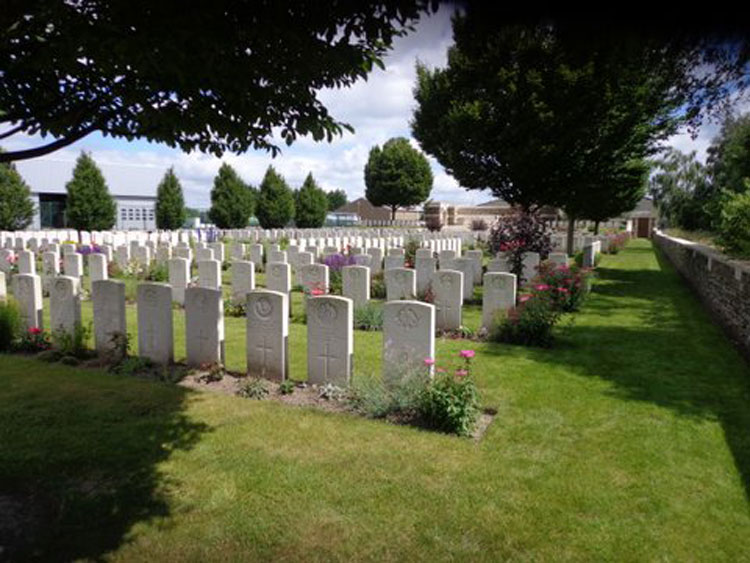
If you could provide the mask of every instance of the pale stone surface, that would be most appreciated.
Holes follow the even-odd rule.
[[[0,271],[0,301],[4,302],[7,301],[7,286],[6,277],[5,273]]]
[[[234,260],[243,261],[245,257],[246,251],[246,245],[242,243],[234,243],[231,248],[231,255]]]
[[[511,271],[511,265],[505,255],[499,255],[494,258],[488,263],[487,270],[489,272],[506,272],[506,273]]]
[[[196,247],[196,261],[198,262],[203,261],[214,260],[215,258],[214,250],[210,248],[200,248]]]
[[[399,268],[403,268],[405,263],[405,258],[403,254],[398,254],[394,255],[389,255],[385,257],[384,262],[384,269],[387,271],[391,269]]]
[[[403,248],[389,248],[388,251],[387,256],[405,256],[405,252]]]
[[[252,244],[249,249],[250,253],[250,259],[261,271],[263,268],[263,257],[264,249],[262,244]]]
[[[367,253],[372,256],[371,269],[373,274],[376,274],[382,270],[382,266],[383,254],[382,249],[377,247],[371,247],[367,249]]]
[[[189,261],[187,262],[192,262],[192,250],[188,247],[175,247],[173,254],[173,258],[183,258]]]
[[[483,290],[483,305],[482,326],[489,329],[492,325],[493,319],[497,311],[506,311],[516,306],[516,300],[517,280],[515,275],[511,273],[499,272],[489,272],[484,275]]]
[[[444,249],[438,253],[439,264],[439,268],[449,270],[455,269],[452,261],[456,258],[456,253],[454,250]]]
[[[480,250],[469,250],[465,253],[465,257],[472,260],[474,265],[474,285],[478,285],[481,281],[482,277],[482,268],[483,252]]]
[[[161,245],[157,247],[156,256],[157,262],[162,263],[166,263],[172,256],[172,248],[167,245]]]
[[[168,364],[174,361],[174,351],[172,305],[172,289],[170,285],[162,283],[141,283],[137,289],[138,343],[138,350],[139,356],[148,358],[158,364]]]
[[[298,269],[297,277],[297,281],[303,288],[306,294],[310,294],[313,290],[321,290],[326,294],[329,286],[329,270],[328,266],[321,264],[313,264],[311,265],[303,266]]]
[[[431,285],[436,311],[436,328],[443,330],[457,330],[462,324],[463,282],[464,277],[462,272],[451,270],[441,270],[433,273]]]
[[[28,250],[23,250],[18,252],[18,272],[22,274],[36,274],[36,260],[35,256],[33,252]]]
[[[169,277],[169,283],[172,288],[172,300],[180,304],[184,304],[184,295],[190,279],[190,262],[185,258],[178,257],[170,259],[168,263]]]
[[[148,268],[151,262],[152,256],[151,248],[148,246],[136,246],[133,251],[133,258],[140,268]]]
[[[198,272],[198,278],[199,286],[203,288],[216,289],[221,288],[221,263],[217,260],[203,260],[197,262]]]
[[[221,290],[199,287],[188,287],[185,292],[185,326],[186,348],[186,361],[189,366],[196,366],[202,364],[209,364],[224,363],[224,318],[222,294]]]
[[[314,257],[313,253],[309,252],[301,252],[303,251],[297,253],[295,264],[295,269],[298,269],[303,266],[310,265],[314,263]]]
[[[89,270],[89,275],[91,282],[103,280],[108,280],[108,274],[107,263],[105,254],[93,253],[88,256]]]
[[[421,248],[416,250],[415,259],[418,258],[434,258],[433,253],[431,249],[427,248]]]
[[[116,248],[115,255],[115,260],[118,266],[122,270],[127,269],[130,261],[130,248],[126,245],[121,245]]]
[[[231,266],[231,277],[232,299],[233,303],[237,304],[246,302],[246,295],[251,291],[255,289],[255,266],[253,262],[248,261],[234,260]]]
[[[355,308],[366,305],[370,298],[370,269],[366,266],[346,266],[342,268],[342,292],[344,297],[350,298],[353,302]]]
[[[584,268],[591,268],[595,267],[596,255],[601,252],[601,244],[598,240],[593,242],[591,242],[583,247],[583,262],[582,264]]]
[[[407,299],[414,299],[416,296],[416,278],[415,271],[407,268],[394,268],[385,270],[385,278],[387,301]]]
[[[568,264],[568,257],[566,253],[553,253],[555,252],[549,254],[549,261],[556,266],[562,266]]]
[[[435,359],[435,309],[433,305],[415,301],[391,301],[384,304],[383,341],[383,379],[385,383],[394,383],[411,372],[423,370],[432,376],[432,368],[424,365],[425,358]]]
[[[247,357],[247,373],[252,376],[265,378],[277,381],[284,381],[288,376],[288,363],[289,359],[288,350],[288,298],[287,294],[275,291],[258,289],[248,292],[247,297],[246,345]]]
[[[455,271],[460,271],[463,275],[463,295],[464,301],[470,300],[473,298],[474,290],[474,281],[473,281],[475,272],[474,259],[463,257],[453,259]]]
[[[267,289],[289,295],[291,288],[291,265],[284,263],[267,263],[266,282]]]
[[[49,292],[50,294],[50,312],[51,330],[53,334],[59,331],[71,334],[74,332],[76,326],[81,324],[80,286],[80,279],[75,277],[67,276],[59,276],[51,280]]]
[[[540,263],[540,255],[535,252],[529,252],[524,254],[523,261],[523,283],[529,283],[538,275],[538,267]]]
[[[432,277],[437,268],[437,260],[431,256],[416,256],[415,260],[416,282],[416,287],[418,295],[422,294],[429,288]]]
[[[309,298],[307,306],[308,362],[308,383],[319,385],[329,383],[341,386],[349,385],[352,371],[353,355],[353,304],[351,299],[335,296],[320,296]]]
[[[42,280],[43,290],[49,291],[49,287],[53,278],[59,275],[59,259],[56,252],[46,252],[42,253]]]
[[[32,274],[16,274],[11,278],[13,287],[14,296],[18,303],[22,326],[27,330],[33,328],[43,328],[43,306],[41,280],[40,276]]]
[[[123,352],[122,347],[127,336],[125,297],[125,282],[113,280],[100,280],[92,283],[93,320],[96,352],[101,356],[119,356]]]
[[[214,255],[214,259],[218,260],[220,263],[225,261],[225,248],[223,242],[219,241],[208,244],[209,248],[213,250]]]
[[[280,263],[288,263],[287,256],[287,252],[279,250],[273,250],[268,252],[268,262],[271,263],[279,262]]]
[[[83,258],[81,254],[75,253],[64,254],[63,267],[65,275],[79,278],[83,276],[84,271],[83,264]]]

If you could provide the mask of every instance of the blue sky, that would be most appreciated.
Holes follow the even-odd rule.
[[[417,59],[430,66],[445,66],[447,49],[452,42],[450,18],[452,8],[443,5],[438,12],[420,22],[415,32],[397,40],[393,50],[385,60],[386,69],[373,72],[367,81],[360,81],[349,89],[321,91],[321,99],[333,116],[352,125],[356,133],[347,133],[330,143],[303,138],[290,147],[279,142],[283,154],[273,159],[267,152],[253,151],[240,155],[227,154],[221,159],[197,152],[189,153],[145,141],[130,142],[93,134],[69,147],[41,158],[18,163],[18,168],[33,190],[63,191],[80,150],[90,151],[105,175],[112,193],[133,195],[154,194],[159,181],[168,167],[173,166],[182,183],[187,204],[193,207],[209,207],[212,180],[223,160],[231,164],[248,183],[258,186],[269,163],[273,164],[292,187],[298,187],[310,171],[325,190],[344,189],[351,200],[364,195],[363,171],[371,147],[396,136],[410,137],[409,122],[414,104],[412,90],[415,80],[415,63]],[[434,159],[430,159],[435,178],[431,198],[439,200],[475,205],[493,198],[488,192],[462,190]],[[686,133],[674,136],[668,143],[686,152],[696,150],[700,158],[704,158],[706,149],[718,127],[707,126],[694,141]],[[16,135],[2,144],[9,150],[39,145],[44,140]]]

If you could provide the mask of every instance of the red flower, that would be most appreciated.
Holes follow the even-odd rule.
[[[38,335],[42,333],[42,331],[41,329],[36,327],[31,327],[33,328],[29,328],[28,331],[29,333],[34,335]]]

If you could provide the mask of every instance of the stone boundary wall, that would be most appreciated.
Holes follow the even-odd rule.
[[[712,315],[734,342],[746,359],[750,360],[750,265],[733,260],[714,249],[700,244],[666,235],[656,229],[653,234],[653,240],[701,299]]]

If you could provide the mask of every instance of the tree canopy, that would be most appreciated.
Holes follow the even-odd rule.
[[[31,198],[30,189],[12,163],[0,164],[0,230],[12,231],[25,229],[32,221],[34,214],[34,205]]]
[[[342,189],[327,191],[328,207],[329,211],[334,211],[343,206],[348,202],[347,193]]]
[[[708,151],[707,165],[711,179],[717,190],[728,190],[736,193],[740,193],[750,190],[750,112],[739,116],[732,115],[725,120],[718,135],[713,139]]]
[[[365,194],[368,201],[376,206],[386,206],[391,208],[392,219],[395,219],[396,210],[400,207],[420,204],[428,198],[432,188],[433,176],[429,163],[424,155],[410,145],[407,139],[399,137],[390,139],[382,147],[376,146],[371,149],[364,172],[366,189]]]
[[[214,183],[211,192],[211,207],[208,214],[211,221],[219,228],[225,229],[246,227],[253,212],[253,206],[252,193],[236,172],[229,164],[223,163],[214,179]]]
[[[328,201],[327,194],[316,183],[311,173],[309,173],[300,189],[296,192],[295,205],[295,225],[301,228],[318,228],[322,227],[326,219],[328,208]]]
[[[259,189],[257,203],[256,216],[261,226],[266,229],[273,228],[283,228],[295,217],[295,205],[293,193],[282,176],[276,172],[273,166],[269,166]]]
[[[116,204],[109,192],[106,182],[100,170],[89,153],[81,152],[76,162],[72,178],[66,185],[67,194],[66,209],[65,213],[68,226],[80,230],[110,230],[116,222]]]
[[[173,168],[169,168],[159,185],[157,189],[157,197],[155,214],[157,228],[171,230],[178,229],[182,227],[187,217],[182,188],[178,179],[174,172]]]
[[[29,2],[25,0],[5,0],[0,15],[0,123],[9,123],[10,130],[0,131],[0,138],[18,132],[55,136],[55,141],[29,150],[11,151],[0,156],[0,162],[36,157],[54,151],[95,131],[125,139],[143,138],[188,151],[196,149],[220,156],[227,151],[236,153],[257,149],[279,152],[271,131],[277,127],[281,138],[289,145],[300,135],[311,135],[315,140],[330,139],[351,127],[331,116],[319,97],[320,90],[349,86],[378,66],[396,38],[412,29],[422,13],[436,9],[437,3],[426,0],[372,0],[361,2],[319,2],[311,0],[215,0],[190,11],[178,0],[88,0],[84,2]]]

